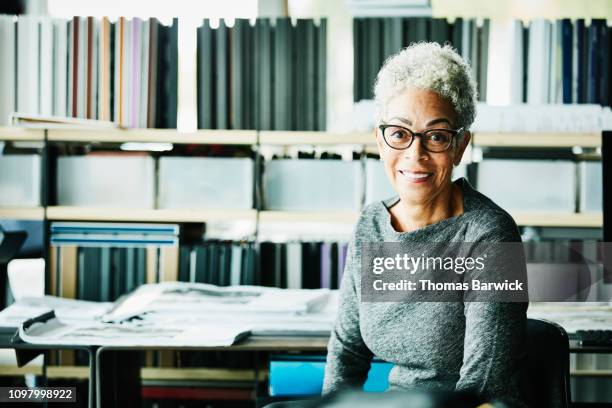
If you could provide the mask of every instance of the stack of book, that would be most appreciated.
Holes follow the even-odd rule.
[[[354,23],[354,102],[373,98],[372,91],[376,75],[386,58],[413,43],[424,41],[434,41],[441,44],[449,43],[471,64],[473,77],[477,80],[480,101],[487,101],[501,91],[507,93],[505,103],[554,104],[597,104],[605,106],[612,106],[612,84],[610,80],[610,71],[612,52],[610,38],[612,31],[604,19],[592,19],[589,25],[584,19],[571,20],[565,19],[552,21],[537,19],[526,25],[520,21],[486,20],[481,21],[458,19],[451,23],[444,19],[435,19],[427,17],[355,18]],[[488,92],[487,84],[494,81],[497,85]],[[495,104],[501,102],[496,97]]]
[[[316,289],[320,288],[337,289],[341,280],[346,257],[348,244],[344,242],[262,242],[258,244],[251,242],[239,242],[208,240],[194,245],[180,245],[178,280],[183,282],[215,284],[220,286],[237,285],[260,285],[272,287],[295,289]]]
[[[198,103],[198,127],[204,129],[314,130],[325,130],[326,118],[326,20],[322,19],[317,25],[312,19],[297,19],[295,26],[288,17],[274,20],[259,18],[253,26],[247,19],[236,19],[233,26],[229,27],[224,20],[220,20],[218,27],[213,28],[209,19],[205,19],[198,29],[197,51]]]
[[[479,25],[475,19],[456,19],[452,24],[445,19],[425,17],[387,17],[383,18],[355,18],[353,22],[354,56],[354,101],[373,99],[373,88],[377,73],[386,59],[408,45],[424,41],[434,41],[440,44],[448,43],[455,47],[459,53],[471,63],[474,78],[478,81],[480,100],[486,95],[488,54],[489,44],[489,20],[482,20]]]
[[[173,252],[178,249],[178,225],[171,224],[95,223],[53,222],[51,226],[51,245],[52,257],[59,262],[51,266],[51,294],[69,298],[94,301],[113,301],[124,294],[147,282],[157,282],[167,280],[176,280],[176,266],[173,267],[167,259],[172,259]]]
[[[0,97],[0,125],[6,125],[11,111],[26,115],[68,117],[113,121],[123,127],[139,127],[175,128],[177,111],[177,46],[178,20],[174,20],[172,26],[165,26],[154,18],[148,20],[119,18],[115,23],[106,18],[76,17],[69,20],[38,16],[2,16],[0,18],[0,86],[3,91]]]
[[[610,47],[611,30],[604,19],[595,19],[587,26],[584,19],[571,20],[564,19],[555,21],[535,20],[527,27],[523,29],[523,43],[528,53],[523,65],[526,79],[524,101],[531,103],[591,103],[611,106],[610,61],[612,54]]]

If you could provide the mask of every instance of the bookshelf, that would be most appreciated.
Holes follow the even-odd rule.
[[[71,129],[52,128],[46,129],[11,128],[0,128],[0,141],[45,141],[45,130],[48,142],[105,143],[124,143],[128,142],[147,143],[208,144],[237,145],[265,145],[294,146],[309,145],[320,146],[343,145],[359,145],[375,147],[376,143],[372,132],[361,131],[349,133],[318,131],[267,131],[245,130],[201,130],[185,133],[172,129]],[[601,146],[601,133],[586,132],[581,133],[479,132],[473,132],[472,145],[482,147],[521,147],[544,148],[564,148],[577,146],[596,148]]]
[[[196,381],[205,381],[209,380],[222,381],[250,382],[255,380],[255,374],[254,370],[246,369],[224,369],[202,368],[159,368],[143,367],[140,372],[140,378],[144,381],[183,381],[187,380]],[[49,366],[47,369],[47,377],[50,379],[89,379],[89,368],[76,366]],[[41,376],[43,374],[42,367],[18,367],[5,365],[0,367],[0,377],[7,377],[27,375],[29,374]],[[576,377],[600,377],[607,378],[612,377],[612,370],[599,369],[593,370],[580,369],[582,370],[571,370],[570,375]],[[258,381],[266,381],[269,374],[265,369],[258,372]]]
[[[302,211],[240,210],[181,209],[98,208],[94,207],[54,206],[44,207],[25,208],[11,207],[0,208],[0,219],[44,220],[46,211],[46,218],[51,221],[88,221],[147,222],[204,222],[241,220],[264,223],[271,222],[299,222],[352,224],[357,221],[359,213],[351,211]],[[601,213],[541,213],[519,212],[512,214],[517,224],[523,226],[601,228],[603,220]]]
[[[561,213],[517,212],[511,214],[519,226],[560,227],[570,227],[601,228],[603,222],[602,213]],[[354,212],[349,212],[321,211],[317,212],[297,211],[261,211],[259,214],[259,222],[266,222],[280,221],[287,222],[321,222],[344,223],[352,223],[356,222],[359,214]]]
[[[0,140],[21,141],[46,141],[50,143],[124,143],[129,142],[158,143],[240,145],[253,147],[266,146],[315,146],[319,147],[343,145],[352,145],[363,152],[376,153],[377,149],[372,132],[341,133],[320,131],[267,131],[245,130],[201,130],[190,133],[183,133],[173,129],[71,129],[50,127],[45,129],[15,128],[0,128]],[[84,221],[195,222],[246,220],[254,222],[313,222],[350,224],[357,220],[359,212],[345,211],[278,211],[266,210],[174,209],[108,208],[61,206],[26,208],[12,207],[0,208],[0,219]],[[474,147],[498,148],[503,147],[540,148],[568,148],[576,146],[598,149],[601,145],[601,135],[597,133],[509,133],[476,132],[471,140]],[[601,228],[602,224],[602,213],[574,213],[560,214],[538,213],[515,213],[514,218],[520,226]]]
[[[247,146],[258,148],[262,146],[304,146],[331,147],[340,145],[351,146],[357,151],[377,153],[374,135],[370,132],[280,131],[233,130],[200,130],[186,133],[171,129],[72,129],[57,127],[44,129],[22,129],[0,128],[0,141],[42,141],[45,147],[64,148],[61,144],[165,143],[191,145],[224,145]],[[0,218],[12,218],[53,221],[173,222],[178,223],[243,220],[248,220],[256,223],[293,222],[352,224],[358,219],[358,211],[280,211],[258,210],[160,209],[76,207],[68,206],[49,206],[32,208],[0,208]],[[602,146],[600,133],[508,133],[474,132],[471,146],[489,148],[506,148],[547,149],[581,147],[597,149]],[[146,367],[141,370],[141,379],[150,381],[183,380],[264,381],[267,373],[250,370],[202,368],[184,369]],[[512,214],[518,224],[522,226],[600,228],[602,224],[602,214],[562,213],[558,214],[544,213],[517,212]],[[49,367],[48,374],[50,378],[88,378],[87,367]],[[326,348],[327,339],[297,339],[293,346],[293,351],[311,351],[320,352]],[[234,349],[248,351],[262,351],[255,338]],[[480,15],[479,7],[471,6],[467,9],[462,7],[455,10],[471,16]],[[284,340],[275,345],[268,342],[265,350],[275,351],[288,349],[281,344]],[[5,370],[0,366],[1,373],[24,374],[26,369]],[[572,372],[571,374],[593,376],[603,372]],[[445,15],[452,15],[452,2],[447,1]],[[42,369],[34,368],[35,373],[41,373]],[[42,155],[54,154],[47,151]],[[609,369],[603,374],[610,375]]]
[[[54,129],[49,129],[47,135],[49,141],[56,142],[104,143],[124,143],[128,142],[149,143],[206,144],[243,145],[254,145],[257,141],[257,132],[253,130],[202,130],[190,133],[183,133],[173,129],[125,129],[103,130]]]
[[[184,380],[205,381],[209,380],[220,381],[240,381],[249,382],[255,380],[255,374],[254,370],[248,369],[228,369],[206,368],[173,368],[143,367],[141,370],[141,379],[145,381],[177,381]],[[51,379],[75,378],[80,379],[89,379],[89,367],[75,366],[47,366],[47,377]],[[43,373],[42,367],[38,366],[30,367],[31,366],[18,367],[7,365],[0,365],[0,377],[8,377],[25,375],[29,374],[41,376]],[[258,374],[259,381],[266,381],[268,373],[262,370]]]
[[[535,2],[528,0],[506,0],[494,2],[483,0],[474,0],[464,3],[451,0],[431,0],[432,16],[439,17],[465,17],[518,18],[548,18],[552,19],[559,18],[610,18],[612,14],[612,7],[608,0],[591,0],[587,2],[568,0],[552,0]]]
[[[351,224],[357,221],[359,215],[357,212],[345,211],[277,211],[265,210],[259,212],[259,222],[319,222],[342,223],[349,223]]]
[[[8,127],[0,127],[0,141],[44,141],[44,129],[32,129],[28,128]]]
[[[561,227],[594,228],[601,228],[603,224],[603,215],[600,213],[561,213],[557,214],[553,213],[525,212],[510,213],[511,214],[519,226]]]
[[[347,145],[375,145],[375,140],[372,132],[339,133],[318,131],[259,131],[259,143],[262,145],[281,145],[285,146],[296,145],[309,145],[324,146],[344,144]]]
[[[51,206],[47,208],[47,220],[80,221],[110,221],[163,222],[202,222],[236,220],[236,219],[255,221],[256,215],[256,210],[231,210],[191,209],[149,209],[127,208],[108,208],[61,206]]]
[[[475,132],[472,139],[472,145],[479,147],[517,147],[540,148],[562,148],[578,146],[583,147],[597,148],[601,146],[601,134],[597,133],[501,133]]]
[[[45,216],[45,209],[42,207],[0,207],[0,219],[9,219],[32,220],[43,220]]]
[[[156,381],[166,381],[193,380],[204,381],[208,380],[221,381],[241,381],[250,382],[255,380],[255,371],[250,369],[225,369],[203,368],[141,368],[141,377],[143,380]],[[258,373],[258,381],[265,381],[268,377],[266,370]]]

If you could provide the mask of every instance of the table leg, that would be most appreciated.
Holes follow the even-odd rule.
[[[97,373],[97,390],[96,394],[97,402],[97,407],[137,407],[141,406],[141,392],[140,363],[141,351],[131,351],[107,349],[100,347],[96,353],[97,359],[96,367]]]

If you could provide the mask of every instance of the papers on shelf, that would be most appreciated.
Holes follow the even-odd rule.
[[[297,314],[309,312],[319,304],[325,301],[329,293],[327,289],[299,290],[271,288],[255,286],[235,286],[221,287],[204,283],[164,282],[165,283],[143,285],[132,293],[119,300],[113,310],[102,318],[106,322],[120,321],[151,312],[193,312],[197,313],[206,312],[227,312],[253,314],[264,313],[290,313]]]
[[[57,129],[67,128],[88,129],[112,129],[120,127],[115,123],[108,121],[57,116],[37,115],[33,115],[16,112],[10,114],[9,122],[13,126],[33,128],[43,128],[48,129],[52,128]]]

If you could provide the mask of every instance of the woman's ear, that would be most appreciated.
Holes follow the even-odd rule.
[[[384,142],[382,139],[379,128],[375,127],[373,133],[377,146],[379,155],[382,159],[383,148],[384,150]]]
[[[464,153],[471,140],[471,132],[467,131],[465,131],[461,142],[457,147],[455,152],[455,156],[453,162],[454,165],[457,166],[460,164]]]

